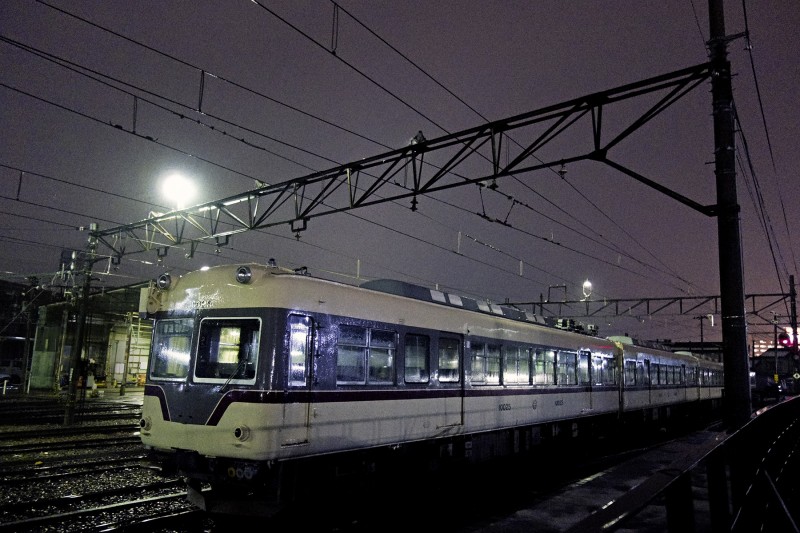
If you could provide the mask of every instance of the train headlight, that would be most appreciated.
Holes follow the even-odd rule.
[[[140,426],[142,430],[149,431],[152,427],[152,421],[150,417],[146,416],[147,417],[143,417],[140,421]]]
[[[167,273],[165,273],[160,275],[157,279],[157,287],[162,290],[165,290],[169,288],[171,284],[171,276]]]
[[[246,284],[250,282],[252,278],[252,273],[250,268],[246,266],[240,266],[236,272],[236,281],[243,284]]]
[[[250,435],[250,430],[246,425],[242,425],[235,428],[234,431],[234,436],[237,440],[241,441],[245,441],[249,439]]]

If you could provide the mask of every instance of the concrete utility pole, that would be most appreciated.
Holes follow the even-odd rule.
[[[95,233],[97,226],[93,222],[90,226],[90,234],[87,247],[87,252],[83,266],[83,283],[80,295],[78,315],[77,319],[75,341],[71,353],[70,369],[71,373],[65,410],[64,425],[73,425],[75,418],[76,405],[78,384],[81,376],[80,370],[84,342],[86,335],[86,324],[92,272],[97,244],[97,237]]]
[[[789,279],[790,289],[790,323],[792,330],[792,335],[793,341],[792,346],[794,351],[798,352],[798,328],[797,319],[796,298],[797,294],[796,292],[794,275],[790,275]]]
[[[723,0],[709,0],[710,52],[713,73],[712,78],[712,92],[715,148],[715,167],[717,198],[718,238],[722,323],[723,358],[725,377],[725,403],[724,424],[730,430],[740,427],[750,419],[752,411],[751,405],[743,276],[739,212],[736,188],[734,121],[730,64],[727,58],[727,38],[725,32]]]

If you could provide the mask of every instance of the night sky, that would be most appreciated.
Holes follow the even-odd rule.
[[[403,148],[420,130],[428,140],[707,62],[709,29],[706,1],[341,1],[60,1],[6,0],[0,3],[0,96],[0,234],[2,279],[18,282],[35,275],[41,283],[58,285],[61,250],[86,248],[89,223],[106,230],[176,208],[159,190],[167,173],[181,172],[197,186],[196,205]],[[414,212],[408,199],[312,219],[298,238],[288,225],[239,234],[217,252],[213,243],[201,244],[191,259],[185,246],[171,248],[160,261],[155,252],[125,254],[120,263],[97,262],[95,286],[118,286],[214,264],[276,261],[285,268],[308,267],[311,274],[351,284],[374,278],[394,278],[499,302],[537,301],[543,297],[580,299],[582,282],[592,280],[593,300],[718,295],[717,221],[600,163],[585,161],[501,178],[495,190],[469,185],[420,197]],[[735,102],[740,122],[737,134],[737,188],[740,207],[745,294],[788,293],[790,275],[797,275],[800,111],[798,104],[800,3],[786,0],[724,4]],[[613,148],[613,160],[704,206],[716,203],[711,85],[705,81]],[[598,317],[600,333],[699,341],[699,316],[714,311],[701,306],[690,317],[632,312],[630,317]],[[548,162],[585,153],[591,145],[591,123],[583,119],[535,154]],[[654,103],[653,94],[604,108],[602,136],[613,136]],[[536,131],[511,132],[504,158],[513,158]],[[486,173],[486,161],[459,169],[459,175],[474,178]],[[762,317],[789,313],[783,304],[761,311]],[[705,340],[719,340],[718,327],[705,323]],[[751,316],[751,334],[770,330]],[[425,161],[434,166],[442,154],[430,154]]]

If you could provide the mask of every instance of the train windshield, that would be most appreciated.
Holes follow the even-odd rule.
[[[206,318],[201,321],[194,376],[194,381],[200,383],[230,382],[236,384],[255,384],[255,371],[259,350],[260,318]]]
[[[186,379],[189,371],[191,340],[194,321],[188,318],[186,319],[177,319],[161,320],[156,323],[153,335],[153,351],[150,375],[153,379],[176,380]]]

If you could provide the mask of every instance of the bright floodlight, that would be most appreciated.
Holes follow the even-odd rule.
[[[193,183],[184,176],[175,172],[166,177],[162,186],[162,191],[171,204],[176,206],[177,209],[181,209],[188,205],[194,199],[195,193],[195,188]]]
[[[592,286],[591,282],[587,279],[583,284],[582,289],[584,297],[584,299],[589,298],[592,292]]]

